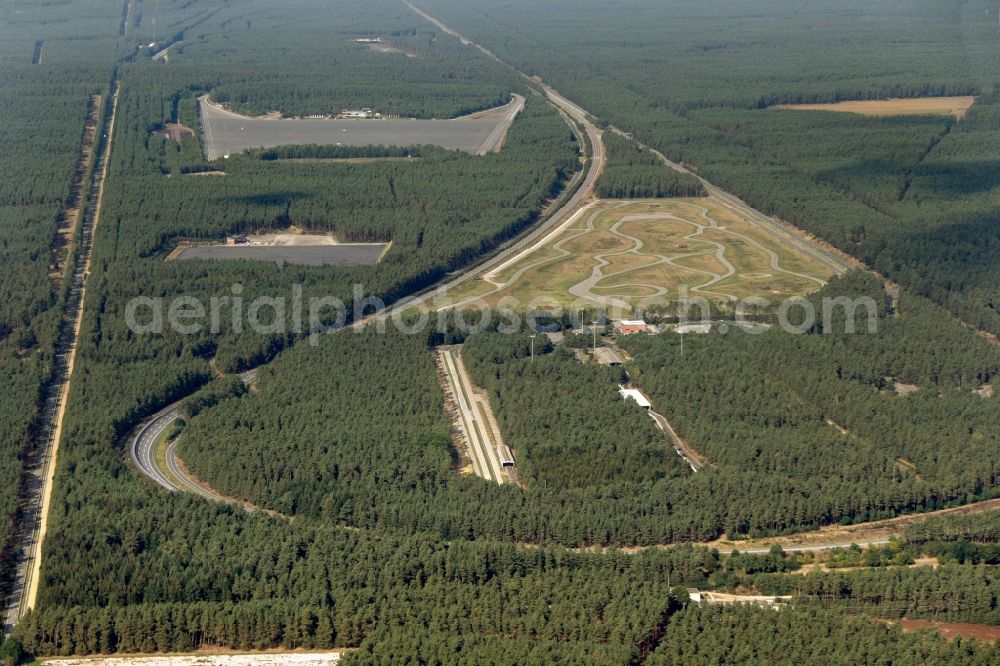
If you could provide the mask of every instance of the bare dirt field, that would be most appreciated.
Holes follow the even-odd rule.
[[[451,150],[461,150],[472,154],[493,151],[523,105],[524,99],[518,96],[509,104],[484,114],[448,120],[424,119],[277,119],[266,117],[252,118],[232,112],[210,102],[207,97],[201,97],[200,106],[204,129],[203,141],[207,159],[213,160],[253,148],[311,144],[357,146],[379,145],[396,146],[435,145]]]
[[[787,246],[708,198],[613,202],[599,201],[571,220],[544,243],[516,257],[458,290],[453,296],[459,302],[482,298],[492,306],[507,296],[526,304],[541,297],[567,307],[584,301],[614,308],[629,308],[645,298],[674,298],[682,288],[692,296],[715,301],[737,300],[751,295],[775,298],[803,295],[821,287],[830,273],[808,256]]]
[[[968,110],[975,102],[976,97],[965,96],[961,97],[937,97],[855,101],[826,104],[800,104],[778,105],[770,108],[793,110],[812,110],[854,113],[873,116],[922,115],[952,115],[959,119],[964,118]]]
[[[726,551],[737,549],[742,551],[766,549],[775,544],[780,544],[784,549],[817,547],[834,544],[847,545],[854,543],[863,544],[884,541],[901,535],[905,527],[922,522],[933,516],[969,514],[1000,510],[1000,499],[994,499],[963,506],[950,508],[928,513],[908,515],[890,519],[847,526],[832,525],[810,532],[778,537],[735,541],[721,539],[701,545]]]
[[[176,123],[169,123],[164,126],[164,128],[153,132],[153,136],[166,137],[179,142],[184,138],[194,136],[194,131],[186,126]]]
[[[993,643],[1000,639],[1000,626],[992,625],[960,623],[952,623],[913,619],[902,619],[898,623],[904,631],[914,631],[936,629],[940,634],[949,639],[960,637],[964,639],[974,639],[985,642]]]

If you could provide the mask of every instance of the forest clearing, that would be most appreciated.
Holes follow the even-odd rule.
[[[204,129],[203,141],[206,158],[210,161],[252,148],[269,148],[287,145],[332,144],[350,146],[398,146],[435,145],[446,149],[481,154],[496,149],[510,125],[523,108],[525,99],[517,95],[506,105],[470,116],[447,120],[403,118],[386,119],[296,118],[249,117],[227,110],[211,102],[205,95],[200,100],[200,113]]]
[[[420,0],[410,2],[68,0],[22,4],[0,25],[8,185],[0,194],[2,286],[0,477],[5,573],[14,607],[0,644],[0,662],[103,666],[452,663],[541,664],[885,663],[976,666],[1000,662],[983,625],[1000,626],[999,347],[975,330],[1000,334],[997,287],[1000,176],[995,1],[875,0],[871,3],[659,2]],[[978,95],[971,108],[901,116],[766,111],[780,104],[905,98]],[[78,252],[69,251],[63,288],[52,292],[52,247],[73,199],[92,96],[100,94],[91,172],[84,180]],[[305,327],[254,327],[250,308],[289,297],[345,303],[346,319],[331,307]],[[145,331],[136,304],[220,303],[218,325]],[[365,247],[380,259],[367,265],[274,266],[291,255],[356,252]],[[705,335],[695,335],[670,300],[710,300]],[[778,303],[793,297],[824,319],[786,331]],[[54,403],[64,410],[55,447],[37,435]],[[52,450],[42,494],[15,492]],[[751,604],[698,604],[693,589],[713,600],[782,599],[781,613]],[[187,251],[268,261],[164,261]],[[426,125],[467,146],[441,147],[416,129]],[[523,316],[553,301],[581,312]],[[609,304],[650,325],[615,325]],[[356,286],[387,307],[369,315]],[[420,304],[443,309],[434,317],[407,317]],[[316,134],[274,135],[274,128],[315,128]],[[748,314],[732,301],[763,296]],[[208,98],[219,122],[201,118]],[[481,296],[498,308],[473,313]],[[265,134],[281,145],[254,148]],[[72,373],[72,391],[53,390]],[[644,400],[622,399],[625,385]]]
[[[198,243],[182,240],[167,257],[167,261],[182,259],[218,259],[222,260],[245,259],[272,261],[279,264],[348,266],[377,264],[390,248],[391,243],[342,243],[332,234],[307,233],[294,226],[284,230],[267,233],[228,236],[225,242]]]
[[[963,119],[976,100],[975,96],[959,96],[951,97],[895,98],[880,100],[848,101],[823,104],[783,104],[770,107],[777,109],[807,111],[827,111],[853,113],[869,116],[934,115],[951,115],[960,120]]]
[[[961,623],[955,623],[916,619],[904,619],[899,621],[899,626],[905,631],[915,631],[936,630],[943,636],[949,639],[959,637],[963,639],[973,639],[990,643],[995,643],[1000,637],[1000,626],[985,624]]]

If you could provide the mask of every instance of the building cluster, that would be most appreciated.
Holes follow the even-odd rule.
[[[337,119],[379,119],[383,116],[372,108],[366,107],[361,109],[342,109],[336,116]]]

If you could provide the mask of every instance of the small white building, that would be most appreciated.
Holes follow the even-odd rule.
[[[623,400],[633,400],[641,407],[645,409],[651,409],[651,403],[647,397],[640,391],[636,389],[629,389],[621,388],[619,393]]]

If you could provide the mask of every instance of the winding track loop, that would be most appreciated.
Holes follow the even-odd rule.
[[[612,290],[627,287],[648,288],[651,293],[643,298],[655,298],[668,294],[668,288],[661,285],[641,282],[623,283],[601,286],[601,282],[633,272],[644,270],[659,265],[668,265],[680,271],[706,276],[708,280],[692,287],[690,291],[736,301],[737,295],[709,288],[738,274],[738,270],[726,255],[727,246],[722,242],[705,238],[704,233],[709,230],[737,238],[768,256],[771,269],[822,286],[827,283],[822,279],[783,267],[777,253],[754,239],[724,226],[711,216],[711,212],[707,207],[690,202],[686,203],[697,211],[697,217],[705,223],[668,213],[659,213],[624,215],[608,229],[596,228],[597,219],[603,214],[632,205],[636,202],[623,202],[609,207],[592,210],[582,228],[572,228],[577,216],[570,218],[539,243],[484,274],[481,278],[492,286],[485,294],[469,297],[451,307],[461,307],[510,288],[531,271],[570,257],[574,254],[564,246],[589,233],[608,232],[630,244],[629,249],[604,252],[592,256],[596,263],[590,276],[569,288],[569,293],[578,298],[621,310],[631,310],[631,304],[613,293],[599,294],[593,290]],[[626,222],[671,221],[695,227],[693,231],[682,238],[687,241],[708,245],[711,249],[667,255],[643,250],[645,241],[620,229]],[[724,270],[720,273],[679,263],[680,260],[704,255],[712,253]],[[611,264],[610,258],[624,255],[648,257],[651,261],[635,266],[605,273],[604,268]],[[506,279],[499,279],[499,274],[522,259],[546,247],[554,251],[555,255],[532,261],[520,267]],[[566,234],[550,246],[545,244],[561,234]]]

